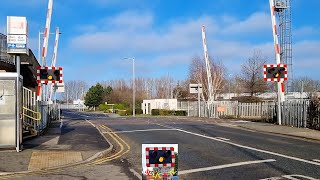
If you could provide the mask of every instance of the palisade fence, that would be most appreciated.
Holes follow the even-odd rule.
[[[201,102],[201,106],[200,117],[222,118],[237,119],[250,119],[273,123],[277,123],[277,102],[269,102],[247,103],[242,103],[235,101],[217,101],[209,106],[210,111],[208,109],[204,102]],[[320,108],[314,109],[310,100],[297,100],[295,101],[288,101],[281,103],[281,107],[282,111],[281,115],[282,119],[282,124],[285,125],[297,127],[317,129],[320,130]],[[198,102],[194,101],[190,102],[186,101],[179,101],[178,104],[178,109],[187,111],[189,116],[198,117]],[[214,112],[210,114],[210,117],[208,112]]]

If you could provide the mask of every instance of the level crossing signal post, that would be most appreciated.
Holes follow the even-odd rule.
[[[281,88],[280,92],[279,90],[277,91],[278,103],[277,113],[278,123],[280,125],[282,124],[281,113],[281,100],[280,96],[282,92],[283,94],[285,90],[283,82],[288,80],[288,76],[287,65],[285,64],[264,64],[264,81],[271,82],[276,82],[281,83]]]

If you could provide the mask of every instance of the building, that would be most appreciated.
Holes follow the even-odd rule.
[[[177,99],[154,99],[150,100],[143,100],[143,103],[141,104],[141,108],[143,112],[143,114],[151,114],[151,110],[154,109],[162,109],[173,110],[177,110],[178,106],[178,102]]]

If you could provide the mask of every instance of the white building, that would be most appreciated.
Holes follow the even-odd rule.
[[[79,100],[74,100],[73,103],[73,105],[78,106],[78,105],[83,106],[84,106],[84,100],[83,100],[77,99]]]
[[[151,110],[154,109],[162,109],[173,110],[177,110],[177,103],[178,105],[177,99],[154,99],[150,100],[143,100],[143,103],[141,105],[141,109],[143,110],[143,114],[151,114]]]

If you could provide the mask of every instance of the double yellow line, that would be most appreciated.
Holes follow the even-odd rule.
[[[131,146],[115,133],[108,127],[104,125],[101,125],[100,127],[108,132],[105,132],[119,145],[120,149],[118,152],[111,156],[104,158],[102,158],[87,164],[88,165],[97,165],[101,164],[105,162],[111,161],[117,159],[126,154],[130,151]],[[126,152],[125,150],[126,148]]]

